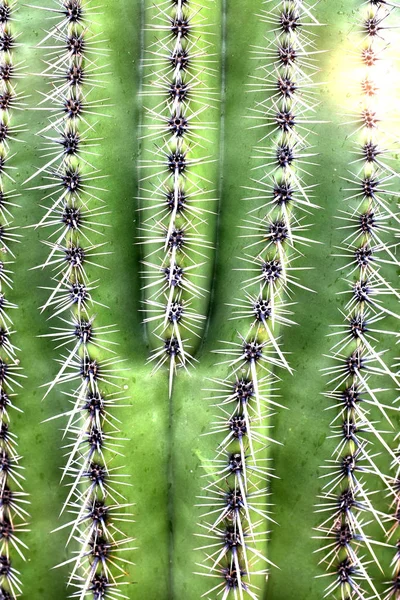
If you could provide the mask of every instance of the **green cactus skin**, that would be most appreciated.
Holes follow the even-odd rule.
[[[391,187],[391,182],[399,177],[390,164],[391,149],[385,150],[391,137],[385,136],[383,119],[390,119],[390,108],[381,101],[385,94],[380,73],[388,67],[384,62],[377,66],[386,50],[385,32],[390,26],[391,11],[381,6],[360,8],[360,31],[363,42],[357,44],[358,77],[349,96],[356,99],[348,114],[348,123],[353,129],[346,142],[352,144],[353,158],[344,177],[345,207],[340,216],[345,238],[336,254],[345,262],[344,275],[347,302],[342,310],[344,324],[335,326],[331,353],[334,364],[324,369],[329,381],[328,401],[332,413],[332,438],[336,439],[337,445],[321,476],[324,483],[318,505],[321,521],[317,537],[326,543],[320,550],[321,564],[325,563],[329,577],[326,592],[341,597],[369,596],[380,599],[383,592],[375,570],[385,571],[377,551],[383,546],[394,547],[390,542],[397,525],[382,506],[382,495],[390,497],[393,507],[397,504],[398,455],[392,441],[395,425],[391,417],[399,411],[394,404],[399,381],[386,352],[397,330],[391,331],[390,322],[396,315],[391,307],[391,300],[396,299],[393,276],[398,261],[393,252],[393,236],[396,232],[396,193]],[[397,564],[395,560],[394,583],[390,584],[384,597],[389,599],[397,596]],[[396,476],[386,475],[388,458],[396,472]],[[384,525],[389,520],[390,529]]]
[[[210,284],[213,269],[212,250],[215,238],[216,197],[218,192],[219,108],[221,101],[219,74],[219,19],[217,2],[211,1],[200,5],[179,1],[171,3],[145,3],[143,71],[142,85],[143,107],[139,195],[140,226],[138,240],[142,248],[143,266],[143,312],[153,350],[149,359],[154,372],[163,367],[169,371],[169,389],[171,395],[174,376],[178,370],[191,368],[195,362],[193,355],[201,340],[209,302]]]
[[[16,267],[14,248],[16,243],[21,241],[22,237],[14,223],[15,214],[19,209],[16,199],[14,172],[16,168],[14,163],[16,142],[24,129],[16,114],[23,108],[24,100],[18,81],[21,73],[21,67],[18,63],[18,25],[14,24],[16,9],[15,2],[5,2],[0,3],[0,67],[1,71],[0,96],[0,127],[1,131],[0,150],[0,228],[1,246],[0,283],[0,478],[0,594],[2,598],[15,597],[21,593],[22,586],[21,575],[21,566],[26,560],[28,547],[23,539],[28,530],[29,503],[25,489],[24,467],[18,448],[18,437],[15,430],[14,416],[17,411],[21,414],[20,401],[22,383],[25,376],[20,365],[19,350],[14,341],[14,323],[18,321],[18,306],[14,303],[13,286],[13,274]]]
[[[35,226],[51,233],[44,242],[50,254],[38,268],[51,270],[51,283],[46,288],[47,298],[41,309],[53,324],[43,336],[52,339],[61,350],[57,373],[46,384],[43,399],[50,397],[55,387],[61,385],[67,405],[50,420],[63,421],[63,447],[66,457],[61,478],[62,485],[67,487],[66,498],[60,511],[60,523],[51,533],[68,532],[65,546],[73,553],[54,567],[58,568],[69,567],[68,592],[74,598],[118,596],[120,588],[129,584],[125,579],[126,569],[133,565],[130,553],[134,550],[133,539],[123,533],[123,524],[132,522],[131,508],[133,504],[124,497],[124,489],[131,486],[122,467],[111,464],[116,456],[123,457],[120,430],[120,420],[114,413],[127,398],[122,388],[121,362],[114,349],[117,344],[112,338],[117,332],[114,325],[104,325],[98,312],[109,307],[96,300],[96,292],[101,284],[94,269],[101,268],[101,258],[108,254],[101,238],[107,231],[104,217],[109,215],[102,197],[106,191],[102,186],[104,176],[96,167],[97,148],[101,139],[95,137],[97,120],[106,117],[107,101],[102,96],[104,85],[98,57],[108,57],[101,34],[93,30],[90,4],[68,0],[55,11],[49,11],[48,17],[57,19],[37,46],[45,52],[45,66],[41,75],[49,87],[37,108],[48,113],[48,122],[38,133],[44,140],[45,164],[26,179],[25,184],[40,175],[42,181],[32,189],[42,191],[45,214]]]
[[[313,241],[305,217],[318,207],[315,191],[310,181],[310,173],[316,165],[309,137],[315,124],[313,94],[316,87],[317,53],[313,30],[320,25],[307,4],[285,1],[281,3],[266,3],[266,9],[259,13],[260,20],[266,24],[264,46],[256,45],[252,51],[253,58],[261,62],[250,81],[250,90],[264,97],[250,113],[252,128],[261,133],[254,151],[257,162],[246,185],[250,205],[240,227],[244,245],[236,260],[243,274],[242,291],[231,299],[231,319],[238,324],[236,340],[229,339],[217,352],[222,355],[220,364],[229,370],[222,381],[211,380],[213,406],[219,412],[210,428],[222,438],[215,459],[204,465],[208,476],[200,498],[203,506],[202,532],[202,549],[205,554],[203,569],[212,582],[211,591],[219,590],[223,599],[232,596],[258,598],[263,592],[270,568],[276,566],[266,551],[268,527],[275,522],[269,490],[270,482],[276,477],[266,448],[278,442],[273,435],[273,416],[283,407],[279,392],[279,372],[282,368],[293,373],[281,344],[282,328],[295,324],[291,318],[297,289],[309,290],[302,280],[303,271],[308,268],[296,266],[298,259],[302,258]]]
[[[223,143],[213,147],[219,163],[207,166],[209,180],[220,181],[218,218],[209,217],[209,238],[216,247],[215,269],[208,260],[206,286],[211,292],[209,309],[205,304],[201,312],[208,315],[207,326],[199,346],[193,350],[199,363],[189,374],[180,372],[169,404],[167,374],[161,371],[150,377],[151,367],[145,363],[153,346],[142,325],[141,256],[137,203],[142,173],[138,174],[141,112],[141,67],[143,28],[148,14],[141,2],[101,0],[94,30],[103,32],[110,55],[99,60],[108,81],[109,117],[98,122],[96,136],[105,138],[96,165],[109,176],[104,185],[110,190],[106,197],[112,227],[105,232],[111,253],[102,263],[110,269],[102,275],[97,299],[112,308],[112,314],[98,311],[103,324],[117,323],[118,354],[126,359],[127,406],[115,414],[121,419],[125,458],[115,457],[112,464],[123,466],[133,485],[126,497],[135,504],[135,523],[123,525],[124,535],[136,537],[138,549],[130,557],[137,565],[128,569],[124,593],[130,598],[195,600],[210,589],[209,581],[193,574],[204,555],[193,550],[200,545],[194,534],[199,531],[200,509],[194,505],[203,481],[204,465],[215,452],[215,436],[199,436],[209,431],[215,412],[205,398],[206,377],[226,377],[226,369],[215,367],[215,349],[221,347],[219,340],[235,340],[237,323],[228,320],[228,306],[243,281],[243,274],[235,269],[244,244],[237,227],[245,217],[243,203],[259,132],[249,129],[246,118],[255,104],[254,95],[244,93],[256,66],[250,55],[250,45],[263,45],[266,24],[257,16],[265,7],[260,0],[253,0],[245,7],[238,1],[210,3],[208,18],[219,34],[216,38],[217,74],[212,84],[218,91],[224,81],[224,92],[216,120],[215,140],[221,134]],[[295,375],[281,372],[280,393],[287,409],[274,416],[274,437],[284,445],[270,447],[269,455],[280,478],[270,483],[276,525],[272,525],[266,555],[281,568],[273,569],[259,597],[275,600],[294,598],[316,600],[323,597],[327,580],[314,578],[324,570],[318,564],[313,528],[322,522],[314,506],[321,487],[321,464],[335,447],[335,440],[329,440],[331,415],[325,411],[324,382],[318,370],[331,366],[329,324],[339,323],[337,307],[344,305],[344,297],[336,294],[346,288],[337,269],[343,269],[343,260],[333,255],[344,238],[333,218],[343,209],[343,181],[349,161],[351,126],[341,126],[350,110],[347,104],[344,73],[352,71],[348,55],[354,51],[354,38],[348,34],[357,27],[361,2],[323,0],[313,9],[317,20],[327,26],[318,31],[318,49],[331,51],[318,57],[323,85],[317,91],[317,119],[328,123],[315,125],[318,163],[314,178],[320,185],[318,196],[322,209],[313,215],[313,237],[324,245],[310,247],[301,265],[315,268],[304,274],[303,283],[318,293],[297,291],[293,317],[300,327],[284,328],[282,341]],[[39,424],[65,408],[65,398],[58,389],[43,403],[41,385],[55,376],[54,343],[38,336],[48,331],[49,324],[37,309],[45,302],[46,292],[37,287],[49,285],[49,273],[29,270],[46,259],[46,249],[39,243],[42,233],[30,227],[15,252],[16,263],[13,301],[19,306],[15,340],[26,377],[19,404],[25,413],[13,416],[13,431],[17,432],[26,476],[25,488],[30,494],[31,531],[20,538],[29,546],[28,563],[18,562],[25,597],[35,600],[67,598],[68,568],[49,571],[70,556],[59,533],[49,534],[60,523],[58,515],[67,491],[59,484],[60,466],[65,465],[58,423]],[[46,28],[42,12],[21,4],[16,27],[23,33],[17,55],[27,62],[26,73],[39,73],[42,69],[40,49],[34,49]],[[28,111],[20,118],[29,130],[15,157],[17,190],[41,162],[41,142],[34,134],[45,125],[45,113]],[[40,193],[24,190],[18,216],[20,226],[36,224],[43,215]],[[20,85],[30,107],[36,106],[47,85],[35,75],[26,75]],[[377,549],[386,576],[370,568],[382,595],[391,574],[392,548]],[[381,493],[380,509],[388,514],[390,500]],[[389,473],[390,459],[382,457],[382,473]],[[397,312],[398,302],[389,298],[387,307]],[[43,0],[40,5],[54,7],[53,1]],[[393,346],[390,352],[394,362],[397,349]]]

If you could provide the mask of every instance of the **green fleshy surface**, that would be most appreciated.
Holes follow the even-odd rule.
[[[200,362],[190,376],[179,374],[170,405],[165,372],[150,377],[151,367],[145,365],[149,350],[140,312],[140,254],[136,242],[138,216],[136,212],[139,106],[142,8],[138,0],[99,1],[98,29],[103,31],[112,54],[102,62],[109,63],[106,96],[110,97],[109,119],[101,119],[96,130],[103,139],[100,158],[95,162],[109,177],[105,184],[112,228],[106,232],[113,254],[102,259],[110,271],[98,273],[102,281],[96,298],[112,308],[97,310],[101,324],[117,323],[120,356],[125,359],[129,406],[115,413],[122,421],[125,459],[115,458],[113,465],[122,464],[133,486],[126,494],[134,506],[136,523],[122,528],[137,538],[138,550],[131,556],[137,565],[129,570],[128,585],[124,591],[130,599],[169,600],[196,600],[211,587],[210,581],[193,574],[201,557],[192,550],[199,544],[194,535],[198,531],[199,509],[194,507],[202,484],[201,462],[214,456],[216,442],[214,436],[202,437],[214,416],[205,398],[206,377],[224,375],[211,351],[221,347],[220,340],[234,340],[238,325],[228,320],[230,303],[245,275],[235,269],[244,244],[237,229],[249,205],[242,202],[252,166],[252,150],[260,136],[243,118],[254,105],[256,94],[247,94],[245,87],[255,67],[249,52],[251,44],[262,45],[264,27],[255,16],[262,1],[251,0],[245,8],[240,0],[228,0],[226,30],[226,98],[222,105],[225,130],[219,166],[208,169],[208,177],[222,183],[218,233],[211,219],[209,237],[217,242],[215,274],[211,285],[211,262],[205,271],[212,292],[208,326],[196,357]],[[346,288],[338,271],[344,261],[330,256],[342,237],[333,218],[344,205],[341,176],[345,176],[352,142],[345,139],[351,128],[339,127],[348,108],[342,75],[353,41],[348,34],[355,28],[360,2],[320,1],[314,13],[327,26],[319,30],[318,47],[330,51],[320,56],[321,80],[328,82],[319,91],[318,117],[330,122],[315,127],[319,167],[311,169],[319,185],[318,200],[323,209],[311,216],[312,235],[325,245],[307,248],[302,263],[314,269],[304,273],[302,282],[318,294],[297,290],[294,320],[300,325],[283,331],[283,348],[290,352],[295,375],[282,374],[281,396],[289,411],[279,411],[274,421],[276,438],[285,446],[271,449],[279,479],[272,484],[272,500],[279,525],[272,530],[267,554],[281,569],[273,569],[268,583],[257,581],[262,588],[261,597],[270,600],[319,600],[327,580],[314,578],[321,573],[312,529],[321,520],[313,512],[320,486],[321,464],[330,456],[333,446],[328,437],[331,414],[323,411],[325,383],[318,370],[331,364],[323,355],[329,353],[329,324],[339,323],[343,297],[335,293]],[[59,391],[53,391],[43,403],[41,386],[55,375],[53,344],[36,337],[48,331],[46,316],[37,313],[46,293],[36,287],[49,284],[49,271],[28,271],[45,259],[45,249],[39,242],[42,232],[26,228],[23,243],[16,249],[15,284],[11,299],[19,305],[16,340],[27,379],[18,400],[25,414],[12,417],[12,429],[19,435],[26,475],[25,489],[31,494],[31,531],[22,538],[30,547],[26,566],[16,558],[16,566],[22,573],[24,596],[30,600],[67,599],[65,585],[68,569],[49,570],[67,557],[64,532],[49,533],[62,522],[57,517],[67,490],[59,485],[60,469],[64,462],[59,422],[40,423],[60,411],[66,400]],[[39,72],[41,52],[31,47],[42,38],[43,13],[21,5],[15,27],[22,32],[17,55],[26,60],[27,73]],[[15,118],[29,126],[25,145],[14,145],[18,187],[40,163],[40,140],[33,135],[45,120],[44,113],[26,111]],[[38,192],[22,191],[21,208],[15,210],[15,222],[23,226],[35,223],[43,215]],[[29,106],[35,106],[45,85],[37,76],[27,74],[18,86],[30,95]],[[220,0],[212,8],[216,33],[220,31],[222,4]],[[388,574],[392,552],[378,550]],[[383,575],[376,573],[377,589],[382,590]],[[386,327],[391,330],[397,325],[387,318]],[[52,6],[51,0],[42,0],[41,5]]]

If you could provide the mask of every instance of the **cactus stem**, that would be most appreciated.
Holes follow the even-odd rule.
[[[120,361],[113,348],[117,343],[108,338],[119,330],[113,325],[100,325],[92,309],[105,306],[93,297],[100,283],[91,276],[92,267],[107,268],[99,262],[100,258],[111,253],[103,249],[107,242],[91,241],[105,236],[103,230],[111,225],[101,221],[109,215],[100,196],[105,190],[98,185],[104,177],[94,165],[101,139],[93,136],[96,124],[92,124],[92,116],[103,117],[102,110],[108,106],[108,100],[90,99],[92,92],[103,85],[99,59],[108,55],[102,35],[93,33],[87,18],[94,15],[87,2],[79,0],[61,0],[57,9],[50,10],[50,16],[59,22],[48,31],[38,47],[46,51],[45,67],[41,75],[52,88],[50,93],[44,93],[36,109],[49,114],[49,123],[38,134],[42,139],[44,164],[25,180],[25,184],[42,175],[42,183],[32,188],[42,191],[45,214],[34,227],[49,231],[48,239],[42,242],[50,251],[45,261],[33,269],[51,268],[54,285],[48,289],[49,295],[40,312],[51,312],[49,319],[58,318],[57,324],[40,337],[51,338],[62,353],[57,362],[60,368],[52,381],[43,384],[45,399],[56,386],[67,384],[76,389],[65,393],[69,407],[46,421],[62,418],[67,420],[63,434],[66,461],[60,478],[69,491],[59,514],[70,513],[74,515],[73,520],[54,529],[56,533],[67,528],[69,532],[66,547],[74,543],[76,550],[56,568],[70,566],[71,570],[67,585],[73,588],[72,597],[82,600],[89,595],[92,599],[120,597],[119,587],[128,582],[120,580],[131,561],[125,559],[123,553],[133,551],[132,538],[125,536],[119,528],[119,522],[130,521],[129,505],[118,489],[128,484],[120,466],[110,467],[111,460],[123,456],[120,449],[124,440],[119,434],[120,421],[112,414],[114,407],[122,406]]]

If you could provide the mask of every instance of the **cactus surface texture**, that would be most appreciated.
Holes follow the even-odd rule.
[[[0,0],[0,600],[201,600],[400,600],[400,248],[400,1],[393,0]]]

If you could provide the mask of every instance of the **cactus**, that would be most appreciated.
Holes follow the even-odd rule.
[[[42,334],[55,341],[62,350],[58,371],[46,388],[44,399],[50,395],[57,384],[73,386],[65,393],[67,404],[56,417],[66,420],[63,436],[66,459],[62,472],[61,483],[68,479],[68,492],[60,512],[72,515],[65,523],[55,528],[54,534],[68,527],[67,549],[74,543],[72,557],[62,561],[56,567],[70,566],[70,573],[67,584],[72,590],[72,597],[84,598],[118,594],[125,565],[133,564],[131,558],[124,558],[133,548],[131,538],[124,535],[120,524],[130,521],[130,504],[122,493],[123,486],[129,486],[120,468],[110,465],[110,455],[120,455],[121,440],[119,422],[114,412],[123,398],[118,359],[112,347],[117,344],[108,337],[116,332],[113,325],[99,325],[94,309],[108,308],[94,298],[100,284],[89,275],[89,268],[102,266],[96,262],[106,253],[103,249],[105,242],[92,243],[92,235],[105,235],[97,229],[102,226],[100,219],[108,214],[104,207],[99,184],[103,176],[94,165],[100,139],[92,137],[97,125],[91,122],[107,104],[91,93],[102,86],[101,73],[95,57],[104,53],[99,35],[91,32],[90,8],[74,2],[67,4],[67,11],[59,11],[59,19],[37,46],[46,50],[43,78],[50,80],[51,87],[38,108],[50,113],[49,122],[39,133],[45,140],[44,155],[50,159],[28,178],[25,183],[42,174],[42,182],[35,188],[43,193],[45,213],[37,225],[51,232],[44,244],[50,248],[49,256],[38,268],[51,267],[53,284],[40,312],[50,311],[49,321],[57,320],[50,333]]]
[[[335,341],[331,351],[334,364],[324,369],[329,378],[330,390],[327,395],[332,409],[337,413],[332,420],[332,437],[337,439],[337,445],[322,477],[326,482],[323,487],[318,512],[322,513],[323,521],[317,531],[325,542],[322,559],[333,578],[326,588],[328,594],[337,590],[343,598],[371,595],[376,598],[382,597],[371,573],[374,564],[385,573],[376,550],[381,546],[390,546],[377,531],[369,528],[372,520],[385,532],[386,511],[381,510],[375,491],[383,487],[395,506],[398,500],[396,477],[388,477],[378,459],[380,454],[388,456],[397,470],[398,454],[382,428],[386,424],[393,431],[392,412],[398,410],[395,405],[381,400],[382,393],[389,391],[393,403],[399,384],[398,376],[387,360],[387,347],[397,332],[383,327],[382,322],[392,315],[383,296],[397,296],[385,267],[398,266],[398,260],[393,252],[396,247],[396,208],[391,205],[397,193],[389,188],[397,173],[390,165],[390,151],[384,145],[379,100],[380,89],[376,81],[378,56],[386,50],[384,32],[390,28],[391,10],[379,5],[360,11],[359,37],[363,43],[357,47],[360,65],[359,95],[361,100],[347,122],[354,129],[347,139],[352,142],[354,159],[349,163],[352,169],[343,177],[346,206],[339,218],[346,236],[339,248],[340,255],[345,261],[347,303],[342,311],[345,321],[331,334]],[[397,597],[396,569],[394,582],[386,597]],[[384,375],[391,387],[386,391],[379,382]],[[378,336],[383,336],[387,345],[380,349]],[[386,534],[391,539],[394,528]]]
[[[116,600],[120,598],[236,600],[398,599],[400,594],[399,487],[398,242],[398,47],[400,14],[396,0],[319,0],[230,0],[40,0],[0,0],[0,228],[3,258],[0,265],[0,433],[0,598]]]
[[[27,494],[24,489],[25,479],[23,472],[22,458],[17,449],[18,439],[12,418],[16,411],[21,411],[18,398],[24,376],[18,355],[19,349],[14,342],[13,318],[18,311],[18,307],[10,298],[13,292],[13,264],[16,258],[13,248],[21,239],[18,226],[12,226],[18,206],[14,200],[18,195],[13,188],[15,184],[13,173],[16,168],[13,164],[13,147],[24,130],[22,125],[14,124],[15,109],[21,108],[23,97],[17,87],[17,79],[19,75],[18,63],[15,54],[18,50],[18,30],[13,24],[15,8],[14,4],[3,3],[0,22],[1,80],[1,133],[0,166],[1,223],[0,228],[2,244],[2,254],[0,283],[1,313],[0,342],[1,349],[0,368],[0,396],[1,400],[0,435],[1,442],[0,527],[1,546],[0,553],[1,572],[0,577],[0,596],[4,598],[20,595],[22,585],[21,574],[15,565],[18,559],[25,562],[28,547],[21,537],[27,532],[28,506]]]

